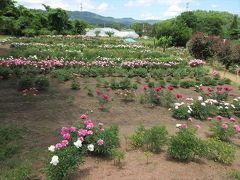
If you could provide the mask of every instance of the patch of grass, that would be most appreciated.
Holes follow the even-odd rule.
[[[19,147],[15,141],[21,137],[20,134],[20,129],[17,129],[15,125],[7,125],[9,126],[1,127],[0,130],[0,135],[1,139],[0,146],[0,161],[2,161],[6,159],[10,158],[16,154],[18,152],[19,148]]]
[[[240,171],[232,170],[228,172],[227,175],[229,177],[236,180],[240,180]]]
[[[3,180],[23,180],[30,179],[31,172],[31,168],[32,164],[28,161],[24,161],[18,160],[19,161],[14,160],[12,161],[10,161],[4,166],[0,168],[0,179]]]

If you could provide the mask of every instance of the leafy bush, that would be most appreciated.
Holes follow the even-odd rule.
[[[50,85],[49,80],[47,77],[43,76],[40,76],[36,78],[35,81],[35,85],[37,90],[47,90],[49,87],[49,83]]]
[[[0,67],[0,73],[1,79],[8,79],[10,74],[11,73],[10,68],[4,67]]]
[[[29,77],[22,77],[19,81],[17,85],[18,90],[22,90],[29,89],[32,87],[33,87],[34,82],[33,78]]]
[[[119,83],[119,88],[122,89],[130,89],[131,87],[131,80],[130,82],[129,78],[125,77],[127,78],[122,79]]]
[[[235,159],[236,150],[234,146],[230,144],[217,139],[209,139],[204,143],[206,143],[207,149],[207,154],[206,152],[207,158],[212,159],[215,161],[217,161],[226,164],[231,164]]]
[[[87,154],[92,154],[102,156],[106,156],[110,157],[112,155],[113,149],[119,147],[119,131],[117,126],[112,126],[103,130],[103,124],[99,124],[99,128],[95,127],[91,120],[84,114],[80,116],[82,121],[78,128],[72,127],[68,128],[64,127],[61,130],[62,141],[56,145],[52,145],[47,149],[50,151],[48,156],[46,160],[45,168],[44,169],[48,179],[67,179],[70,172],[77,168],[80,163],[82,163]]]
[[[78,81],[74,80],[73,80],[71,85],[71,89],[75,90],[79,90],[80,89],[80,85]]]
[[[175,105],[172,109],[171,107],[172,115],[173,117],[179,120],[188,120],[189,116],[190,118],[191,111],[189,107],[185,104],[176,105],[176,102]]]
[[[196,100],[198,101],[194,101],[191,107],[192,109],[192,114],[191,112],[192,117],[193,117],[200,120],[206,120],[208,117],[216,114],[216,107],[217,106],[213,105],[200,101]]]
[[[223,141],[229,141],[231,137],[234,137],[236,133],[235,129],[234,129],[232,124],[230,123],[224,123],[220,121],[218,121],[214,122],[211,126],[210,124],[209,129],[212,134],[212,136],[217,138]]]
[[[197,157],[205,156],[204,155],[205,151],[205,147],[203,143],[200,139],[196,137],[195,132],[193,129],[189,128],[184,128],[186,129],[180,129],[180,130],[176,135],[171,137],[168,149],[168,156],[173,159],[175,159],[181,161],[190,161]]]
[[[180,82],[180,87],[184,88],[188,88],[193,87],[197,84],[196,83],[195,81],[187,80],[188,81],[184,81]]]
[[[131,144],[134,148],[141,148],[144,150],[150,151],[155,153],[159,153],[164,145],[166,145],[168,140],[168,133],[165,126],[155,126],[149,129],[147,129],[142,126],[141,126],[135,130],[134,134],[133,134],[129,137]]]
[[[235,108],[233,110],[234,115],[237,115],[235,116],[240,117],[240,97],[234,99],[232,104],[233,104]]]
[[[170,81],[170,83],[173,87],[178,88],[179,86],[179,80],[178,79],[174,79]]]
[[[68,81],[71,77],[71,75],[69,71],[65,69],[56,69],[51,71],[52,76],[62,81]]]
[[[236,180],[240,180],[240,171],[233,170],[229,172],[228,171],[227,176]]]

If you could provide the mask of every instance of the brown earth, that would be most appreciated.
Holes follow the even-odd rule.
[[[16,89],[16,80],[13,78],[9,80],[0,81],[0,123],[1,127],[7,124],[14,123],[25,132],[22,140],[22,156],[29,153],[33,149],[37,147],[39,152],[33,164],[33,174],[42,179],[44,179],[40,171],[42,167],[44,158],[46,155],[48,146],[57,142],[61,127],[66,126],[71,126],[79,122],[79,114],[86,113],[97,123],[102,122],[107,126],[113,124],[119,125],[121,138],[121,149],[126,150],[126,144],[124,136],[132,133],[136,127],[140,125],[151,126],[158,124],[165,124],[170,134],[176,132],[175,124],[180,122],[171,117],[171,113],[165,108],[158,107],[152,108],[141,105],[137,99],[136,102],[126,103],[122,102],[118,96],[114,94],[114,101],[110,102],[109,108],[109,112],[103,112],[99,110],[99,106],[96,98],[87,96],[83,86],[87,84],[96,89],[96,81],[91,78],[79,79],[81,86],[81,91],[74,91],[70,89],[71,82],[62,83],[55,80],[51,80],[51,89],[47,92],[40,92],[38,96],[34,97],[31,102],[27,102]],[[237,157],[232,165],[226,166],[219,163],[203,159],[202,161],[183,163],[175,162],[167,159],[166,150],[152,157],[149,164],[146,164],[146,160],[143,152],[139,151],[128,150],[125,159],[121,168],[113,165],[113,161],[91,157],[87,158],[85,164],[82,165],[77,172],[71,175],[70,179],[76,180],[80,179],[93,180],[101,179],[108,180],[114,179],[139,180],[146,180],[150,179],[165,180],[171,179],[175,180],[186,179],[226,179],[226,173],[232,169],[240,170],[240,151],[238,147]],[[205,138],[207,135],[207,127],[210,122],[202,122],[194,119],[193,124],[202,126],[198,131],[199,136]],[[197,93],[192,90],[180,89],[174,91],[184,93],[186,97],[196,97]],[[236,144],[240,145],[239,139],[237,139]],[[234,92],[240,94],[235,87]]]

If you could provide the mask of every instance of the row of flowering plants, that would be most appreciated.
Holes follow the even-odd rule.
[[[48,179],[53,179],[55,180],[67,178],[70,173],[79,166],[79,164],[83,163],[86,156],[91,155],[110,157],[112,153],[113,149],[119,147],[120,143],[119,138],[119,132],[118,127],[114,126],[104,129],[103,124],[100,122],[98,127],[95,127],[91,119],[88,118],[87,115],[82,114],[80,117],[81,121],[79,127],[69,127],[71,128],[63,127],[61,130],[61,135],[60,142],[54,145],[48,147],[49,152],[48,156],[46,160],[46,164],[44,169],[46,173]]]
[[[198,59],[194,59],[192,60],[191,60],[187,63],[192,67],[200,66],[205,64],[205,61]]]

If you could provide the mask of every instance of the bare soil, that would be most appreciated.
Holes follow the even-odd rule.
[[[99,179],[110,180],[114,179],[133,180],[150,180],[154,179],[158,180],[207,179],[227,179],[226,174],[229,170],[233,169],[240,170],[240,151],[238,147],[236,160],[229,167],[209,160],[205,160],[187,163],[181,163],[169,160],[165,150],[159,154],[153,155],[148,165],[143,152],[129,149],[126,145],[124,136],[131,134],[140,124],[144,125],[148,127],[159,124],[165,124],[170,134],[174,134],[177,130],[175,126],[178,121],[171,117],[171,113],[166,108],[158,107],[153,108],[140,104],[138,99],[134,102],[126,103],[122,102],[118,96],[114,94],[114,101],[110,102],[109,107],[109,112],[103,112],[99,110],[99,106],[96,98],[87,96],[86,92],[83,87],[87,84],[96,89],[96,81],[92,78],[79,79],[81,88],[78,92],[70,89],[71,82],[62,83],[54,79],[51,80],[51,88],[46,92],[41,92],[28,103],[16,89],[16,80],[13,78],[9,80],[0,80],[0,123],[1,127],[7,124],[13,123],[26,132],[24,136],[21,140],[23,145],[22,155],[26,154],[34,148],[39,147],[39,153],[33,165],[33,174],[44,180],[44,176],[40,171],[42,167],[44,158],[47,155],[47,146],[57,143],[61,127],[66,126],[71,126],[79,122],[79,115],[83,113],[87,113],[95,123],[103,122],[106,127],[112,124],[116,124],[120,127],[121,144],[121,148],[127,151],[126,158],[123,162],[122,167],[113,166],[113,161],[91,157],[87,158],[85,163],[79,167],[79,170],[72,174],[70,179],[76,180],[80,179],[87,180],[95,180]],[[201,127],[198,131],[199,136],[203,138],[207,137],[207,127],[210,122],[205,122],[194,120],[193,125],[200,125]],[[196,97],[198,94],[192,90],[180,89],[174,91],[184,93],[186,97]],[[235,142],[240,147],[240,139],[236,139]],[[239,95],[239,90],[238,92],[235,86],[234,93]],[[139,87],[138,94],[142,90]]]

